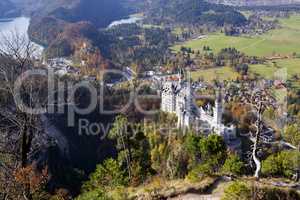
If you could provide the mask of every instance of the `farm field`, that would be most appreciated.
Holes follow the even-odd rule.
[[[287,55],[295,52],[300,54],[300,15],[294,15],[289,18],[285,19],[280,19],[280,23],[282,28],[274,30],[260,36],[246,37],[242,37],[226,36],[222,33],[215,33],[204,39],[192,40],[188,41],[184,43],[173,46],[172,49],[179,52],[181,46],[191,47],[194,50],[202,50],[204,46],[209,46],[213,52],[217,52],[224,48],[230,47],[234,47],[248,55],[257,56],[272,56],[274,53]]]

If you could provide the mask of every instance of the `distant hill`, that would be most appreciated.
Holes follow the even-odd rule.
[[[58,18],[69,22],[88,21],[92,23],[97,27],[105,27],[115,20],[126,17],[129,13],[128,10],[123,7],[120,0],[81,0],[77,5],[70,9],[63,7],[61,7],[53,11],[51,14]]]
[[[102,25],[101,23],[105,22],[107,18],[109,18],[113,16],[113,20],[121,15],[126,14],[127,8],[125,6],[127,2],[131,3],[137,0],[0,0],[0,9],[4,10],[8,10],[8,6],[2,6],[2,4],[9,4],[6,2],[9,2],[11,6],[18,8],[22,11],[22,14],[32,16],[43,16],[56,15],[64,20],[71,21],[79,21],[83,20],[90,21],[94,23],[100,21],[99,24]]]
[[[70,8],[71,8],[78,4],[80,0],[10,0],[14,5],[22,11],[22,14],[27,15],[45,15],[43,16],[47,15],[54,10],[61,7]]]
[[[246,21],[245,17],[240,13],[229,6],[219,5],[212,4],[203,0],[152,0],[147,9],[146,12],[149,18],[154,22],[167,22],[176,23],[199,24],[214,24],[219,26],[223,26],[225,24],[240,25],[245,23]]]
[[[285,5],[296,4],[300,4],[300,0],[207,0],[207,2],[215,3],[220,4],[235,6],[268,6]]]
[[[19,12],[17,8],[14,3],[9,0],[0,0],[0,18],[5,18],[14,17],[19,15]]]
[[[108,26],[112,21],[120,19],[125,17],[129,14],[128,10],[123,7],[121,3],[124,0],[54,0],[39,0],[36,2],[36,6],[33,5],[35,0],[24,0],[28,3],[24,6],[27,12],[31,11],[32,19],[29,29],[29,33],[31,38],[39,43],[47,46],[57,37],[59,33],[63,32],[65,25],[78,22],[85,21],[89,22],[97,28],[103,28]]]

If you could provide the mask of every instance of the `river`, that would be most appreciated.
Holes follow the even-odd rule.
[[[30,22],[30,18],[24,17],[17,17],[19,18],[7,19],[0,19],[0,44],[3,42],[4,38],[9,38],[14,31],[20,35],[25,35],[26,39],[29,40],[28,33],[27,33]],[[37,44],[35,44],[37,49],[37,53],[40,54],[42,53],[43,47]]]

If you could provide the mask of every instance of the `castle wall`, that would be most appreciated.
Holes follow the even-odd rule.
[[[166,83],[163,90],[162,95],[162,103],[161,108],[163,111],[176,114],[178,118],[178,128],[186,128],[191,126],[195,121],[197,119],[206,123],[210,126],[212,131],[221,136],[226,140],[230,140],[236,138],[236,129],[233,125],[229,127],[222,124],[222,118],[223,110],[221,97],[219,94],[218,96],[213,109],[213,116],[209,115],[203,108],[198,108],[198,112],[197,112],[199,116],[193,116],[196,115],[192,113],[192,106],[197,107],[193,103],[193,97],[190,89],[180,83],[176,83],[177,85],[173,85],[176,84],[172,82],[173,83]],[[178,90],[174,91],[174,89],[175,88]]]

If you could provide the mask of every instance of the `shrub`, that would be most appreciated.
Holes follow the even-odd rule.
[[[226,158],[226,154],[227,148],[223,138],[220,136],[213,134],[211,135],[210,135],[206,138],[201,139],[199,143],[200,151],[201,151],[201,155],[203,159],[208,159],[212,157],[216,157],[217,156],[219,160],[225,160]]]
[[[255,183],[250,187],[248,187],[246,183],[238,181],[236,181],[228,186],[224,191],[224,196],[223,194],[222,200],[299,200],[300,198],[299,194],[295,191],[294,190],[290,190],[282,189],[274,187],[258,187]]]
[[[203,178],[212,174],[213,174],[213,169],[212,171],[211,163],[207,162],[208,163],[201,164],[197,166],[192,170],[189,172],[186,178],[191,181],[194,182],[196,182],[203,179]]]
[[[282,189],[276,188],[260,188],[256,190],[255,191],[253,199],[256,200],[265,200],[263,199],[272,200],[299,200],[300,196],[299,195],[296,191],[292,190],[288,190],[288,191]]]
[[[222,200],[250,200],[251,198],[251,189],[247,187],[247,185],[246,184],[242,182],[237,181],[231,184],[225,189],[224,194],[222,198]]]
[[[244,164],[238,156],[234,154],[233,154],[229,156],[225,162],[225,163],[222,169],[222,172],[226,174],[233,175],[238,175],[236,176],[243,174],[244,168]]]
[[[76,200],[113,200],[113,199],[108,197],[103,190],[99,189],[94,189],[96,190],[86,192],[77,197]]]
[[[267,176],[283,176],[287,178],[292,178],[292,177],[300,167],[300,153],[296,151],[282,151],[282,152],[270,156],[265,160],[262,163],[262,173]]]
[[[112,159],[107,159],[109,160],[104,161],[103,165],[98,165],[95,172],[90,176],[90,180],[84,184],[83,189],[85,191],[94,191],[95,189],[102,188],[108,188],[108,189],[126,185],[128,183],[128,179],[124,172],[119,165],[116,160]]]

